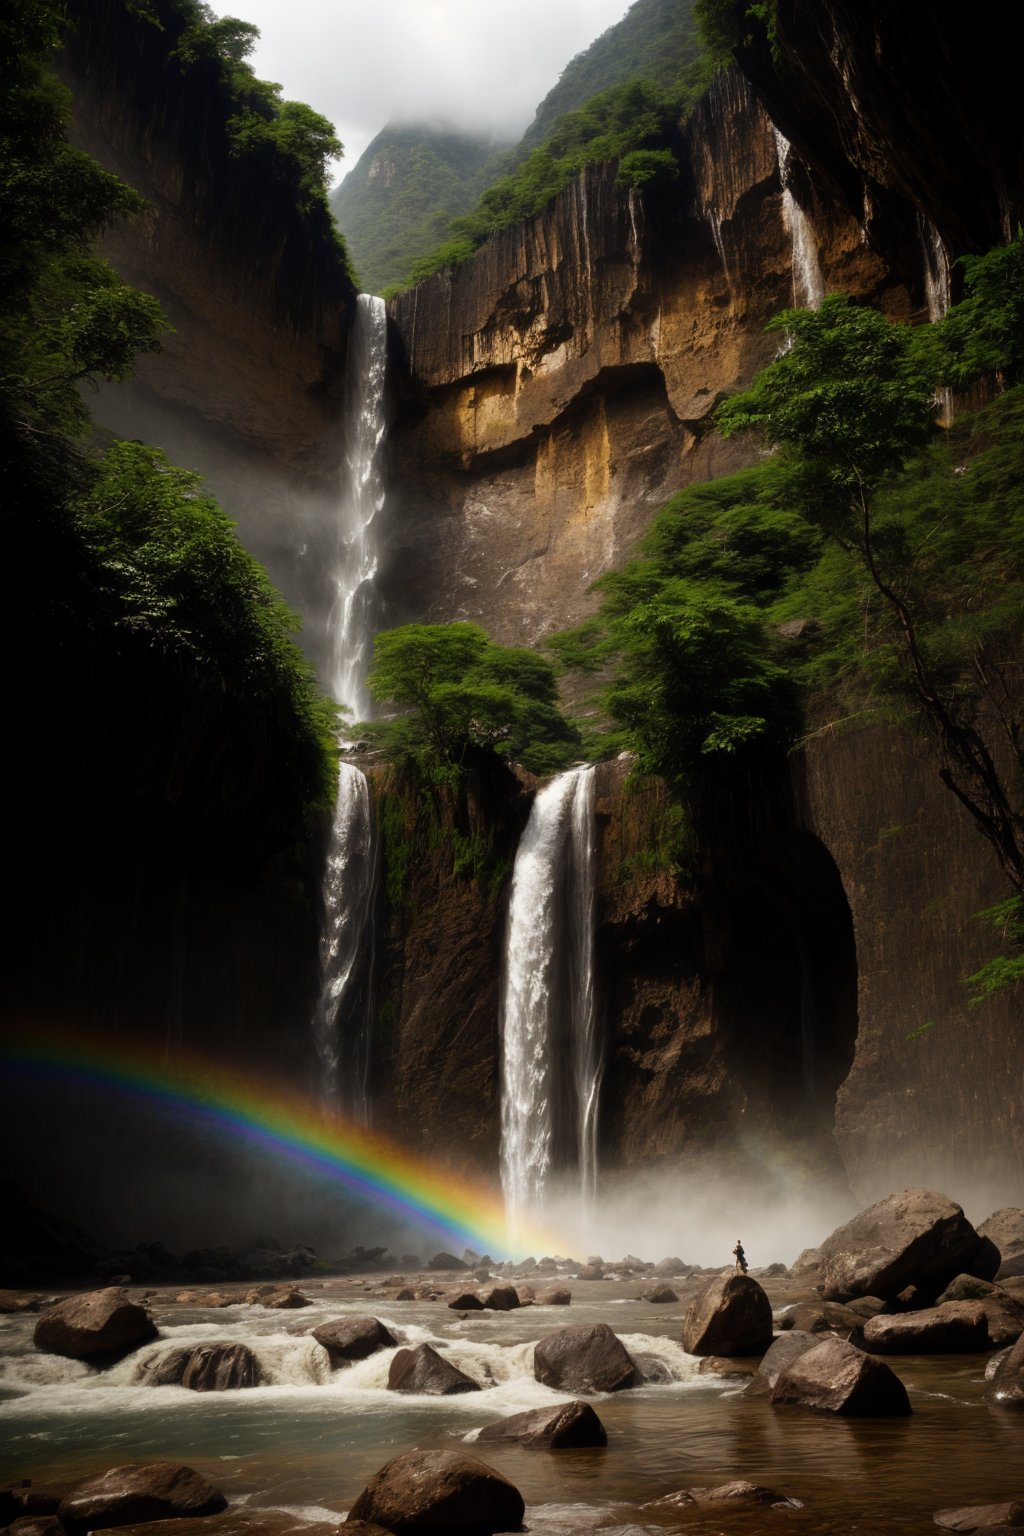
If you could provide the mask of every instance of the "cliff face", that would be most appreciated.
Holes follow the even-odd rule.
[[[742,450],[724,444],[709,430],[708,417],[722,393],[749,380],[778,344],[762,333],[768,318],[793,300],[792,235],[783,209],[776,142],[770,123],[742,78],[722,75],[679,137],[680,181],[641,197],[616,186],[613,167],[591,167],[536,218],[494,236],[473,259],[397,298],[392,307],[408,401],[393,438],[392,594],[399,610],[415,616],[480,618],[503,641],[530,642],[593,611],[592,581],[628,555],[656,507],[681,485],[733,469]],[[837,288],[870,296],[892,312],[907,313],[915,301],[862,241],[858,225],[835,200],[819,199],[814,210],[825,280]]]

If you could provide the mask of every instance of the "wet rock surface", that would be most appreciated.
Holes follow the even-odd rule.
[[[391,1362],[387,1384],[389,1390],[403,1393],[448,1396],[482,1390],[479,1384],[446,1360],[430,1344],[421,1344],[412,1349],[400,1349]]]
[[[731,1356],[760,1353],[770,1345],[772,1337],[772,1318],[770,1301],[760,1284],[749,1276],[724,1272],[710,1281],[690,1305],[682,1329],[682,1345],[689,1354]]]
[[[199,1472],[173,1461],[115,1467],[76,1486],[60,1503],[57,1513],[67,1529],[77,1532],[178,1517],[212,1515],[225,1509],[227,1500]]]
[[[1024,1335],[1004,1355],[994,1373],[985,1394],[986,1401],[997,1408],[1024,1412]]]
[[[366,1358],[380,1349],[394,1347],[398,1342],[389,1329],[378,1319],[371,1315],[344,1318],[320,1325],[312,1330],[311,1336],[326,1348],[331,1360],[332,1367],[341,1366]]]
[[[779,1335],[764,1355],[751,1381],[744,1391],[747,1396],[769,1396],[781,1375],[803,1355],[817,1346],[821,1341],[820,1337],[812,1333],[793,1329]]]
[[[565,1328],[538,1341],[534,1356],[534,1374],[537,1380],[556,1390],[582,1393],[617,1392],[642,1384],[641,1372],[621,1341],[605,1323],[588,1326]]]
[[[377,1472],[353,1504],[345,1527],[359,1519],[378,1524],[398,1536],[410,1531],[460,1532],[480,1536],[520,1530],[525,1506],[521,1494],[508,1479],[473,1456],[457,1452],[415,1450],[398,1455]]]
[[[591,1405],[575,1400],[552,1408],[542,1408],[519,1413],[484,1427],[477,1437],[477,1443],[498,1440],[513,1440],[524,1444],[554,1449],[602,1447],[607,1445],[607,1432]]]
[[[782,1371],[771,1390],[770,1399],[774,1406],[792,1406],[845,1416],[868,1417],[904,1416],[911,1413],[910,1402],[902,1382],[882,1361],[873,1358],[846,1341],[830,1338],[802,1354]]]
[[[930,1354],[978,1353],[985,1350],[989,1342],[988,1320],[984,1308],[977,1302],[960,1301],[946,1303],[929,1310],[877,1316],[867,1321],[863,1329],[864,1347],[873,1354]]]
[[[131,1299],[123,1288],[109,1287],[65,1300],[43,1312],[34,1328],[35,1347],[44,1352],[81,1360],[116,1358],[155,1338],[157,1330],[147,1310]]]
[[[934,1523],[944,1529],[960,1532],[1024,1527],[1024,1499],[993,1504],[940,1510],[933,1517]]]

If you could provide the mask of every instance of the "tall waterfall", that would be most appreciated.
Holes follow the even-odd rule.
[[[918,213],[918,231],[922,249],[924,288],[929,322],[935,323],[943,319],[949,307],[951,296],[951,267],[948,253],[937,229],[930,219]],[[952,425],[954,414],[952,389],[940,387],[935,396],[940,423]]]
[[[368,781],[358,767],[340,762],[337,801],[322,889],[323,917],[320,947],[320,992],[312,1023],[320,1069],[320,1092],[325,1101],[338,1102],[364,1120],[368,1118],[368,1080],[373,944],[372,910],[378,862]],[[379,555],[379,516],[385,499],[380,449],[385,435],[386,311],[382,298],[360,294],[350,342],[349,377],[348,455],[339,506],[335,555],[330,574],[332,597],[329,621],[331,694],[357,720],[370,714],[365,684],[373,638],[375,584]]]
[[[565,1171],[585,1205],[593,1200],[596,1186],[598,1099],[602,1067],[593,971],[595,888],[594,771],[584,766],[563,773],[537,795],[516,856],[510,904],[501,1023],[502,1064],[501,1178],[511,1236],[527,1213],[539,1214],[553,1191],[555,1177]]]
[[[792,151],[791,145],[776,127],[774,133],[782,193],[782,209],[784,222],[791,235],[793,300],[795,307],[818,309],[824,296],[824,283],[819,260],[816,236],[811,220],[793,194],[790,183]]]

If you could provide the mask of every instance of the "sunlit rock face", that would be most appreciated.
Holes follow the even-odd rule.
[[[679,135],[680,179],[642,195],[616,185],[614,166],[592,166],[535,218],[495,235],[470,262],[432,278],[392,302],[409,403],[393,440],[392,516],[398,544],[391,566],[396,601],[416,615],[482,617],[502,640],[529,642],[592,611],[591,582],[629,555],[657,507],[679,486],[732,470],[751,449],[723,443],[710,428],[710,416],[722,394],[746,384],[779,345],[763,328],[774,313],[793,302],[792,236],[784,214],[775,134],[745,81],[735,73],[722,75]],[[910,300],[862,239],[856,221],[833,200],[815,196],[805,173],[799,192],[808,206],[827,286],[869,295],[894,313],[907,313]]]

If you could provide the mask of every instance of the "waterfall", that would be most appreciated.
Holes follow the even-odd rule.
[[[322,887],[323,917],[320,946],[320,989],[313,1020],[313,1034],[320,1070],[319,1091],[326,1102],[338,1102],[365,1121],[368,1117],[369,1034],[372,1009],[373,928],[372,911],[376,884],[377,856],[371,800],[366,776],[351,763],[340,761],[337,800]],[[370,714],[370,703],[365,686],[374,629],[374,585],[378,564],[378,516],[385,501],[380,450],[385,435],[386,312],[382,298],[360,294],[350,341],[346,472],[339,507],[335,556],[330,572],[332,597],[329,621],[331,694],[357,720]]]
[[[778,129],[774,128],[774,133],[782,194],[782,210],[784,223],[791,236],[793,301],[794,307],[818,309],[824,296],[824,283],[819,260],[816,238],[812,222],[793,194],[790,183],[791,146]]]
[[[501,1176],[511,1237],[526,1213],[539,1214],[551,1192],[552,1175],[574,1166],[577,1192],[585,1204],[594,1198],[597,1167],[597,1112],[602,1063],[593,977],[594,883],[594,772],[589,766],[564,772],[537,795],[516,856],[510,902],[501,1023],[502,1059]]]
[[[364,687],[372,643],[374,583],[379,564],[375,524],[385,500],[380,450],[385,432],[384,392],[386,368],[386,308],[382,298],[359,294],[356,320],[350,337],[348,456],[337,526],[337,540],[334,563],[330,574],[332,600],[329,623],[331,646],[329,687],[333,697],[359,719],[368,716],[370,703]]]
[[[929,322],[934,323],[942,320],[948,310],[951,299],[951,265],[944,243],[932,221],[918,212],[918,230],[923,259],[924,288]],[[952,392],[948,387],[937,390],[935,399],[940,423],[952,425],[954,415]]]

